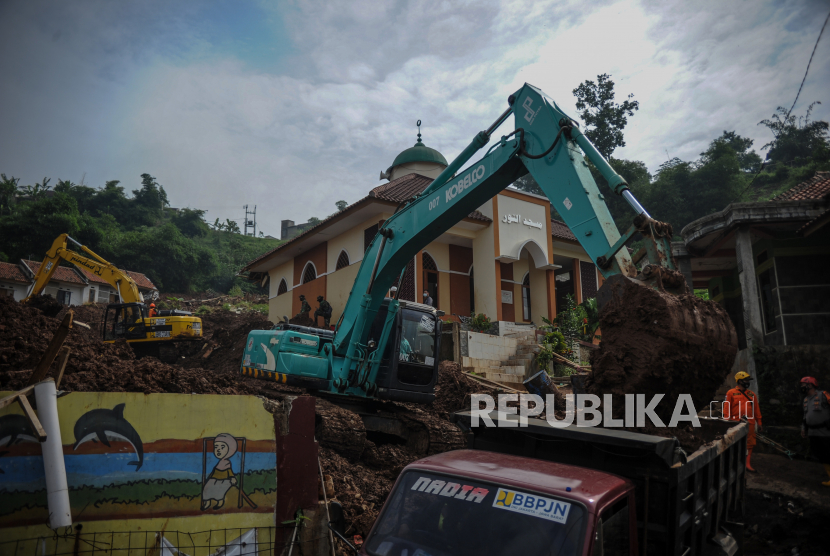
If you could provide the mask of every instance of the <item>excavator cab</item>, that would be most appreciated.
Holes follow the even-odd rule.
[[[378,388],[377,397],[382,399],[412,402],[428,403],[434,401],[434,388],[437,381],[442,322],[439,317],[444,314],[430,306],[412,302],[400,301],[400,308],[379,367],[376,383]],[[387,315],[389,299],[387,297],[382,304],[371,329],[370,338],[379,341]]]
[[[103,333],[104,341],[110,341],[118,339],[144,339],[146,336],[146,330],[144,320],[147,316],[147,309],[145,305],[140,303],[129,303],[125,304],[108,304],[103,323]]]

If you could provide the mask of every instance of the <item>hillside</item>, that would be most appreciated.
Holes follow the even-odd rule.
[[[204,220],[205,211],[194,208],[174,209],[169,207],[166,191],[150,174],[142,174],[140,187],[128,194],[118,181],[108,181],[102,189],[60,180],[52,187],[48,178],[33,186],[20,186],[18,179],[0,173],[0,260],[14,262],[24,258],[40,259],[58,235],[66,233],[104,258],[120,267],[144,273],[164,292],[184,293],[211,289],[227,293],[235,284],[247,291],[255,291],[258,287],[237,275],[245,263],[278,245],[280,240],[243,236],[234,222],[208,224]]]

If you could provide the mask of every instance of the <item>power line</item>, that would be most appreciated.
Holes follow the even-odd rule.
[[[824,30],[830,20],[830,14],[829,12],[822,27],[812,52],[803,78],[797,94],[795,99],[790,109],[787,114],[787,119],[794,108],[794,107],[799,97],[806,79],[811,63]]]
[[[830,13],[829,13],[825,20],[811,54],[806,70],[794,101],[785,118],[785,122],[787,121],[796,104],[802,90],[811,65],[812,60],[824,31],[830,18]],[[766,166],[765,160],[760,166],[758,170],[744,189],[741,194],[742,195],[748,191],[751,186]]]

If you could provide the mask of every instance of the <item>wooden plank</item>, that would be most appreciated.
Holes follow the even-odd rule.
[[[584,367],[580,365],[574,363],[568,359],[552,351],[551,355],[552,355],[566,365],[571,367],[579,371],[591,370],[589,367]],[[539,346],[542,347],[544,346]]]
[[[46,433],[28,401],[27,397],[24,395],[18,395],[17,400],[22,409],[25,416],[31,427],[33,432],[40,442],[44,442],[47,437]]]
[[[55,380],[56,388],[59,387],[66,366],[71,350],[68,346],[63,346],[60,350],[57,358],[58,364],[58,370],[55,376]]]
[[[505,385],[501,383],[482,377],[465,372],[464,374],[467,376],[484,384],[508,390],[519,393],[527,393],[526,391],[522,391]]]
[[[30,391],[34,388],[34,385],[28,386],[18,391],[13,394],[2,399],[0,399],[0,409],[1,409],[15,402],[18,396],[23,395]]]
[[[73,311],[69,310],[65,316],[61,324],[55,333],[47,348],[42,358],[29,378],[27,385],[32,385],[43,380],[46,376],[51,365],[67,337],[72,326],[73,315]]]

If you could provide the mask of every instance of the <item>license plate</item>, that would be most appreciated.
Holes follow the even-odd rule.
[[[171,334],[170,331],[163,331],[161,332],[156,332],[155,335],[156,338],[169,338]]]

